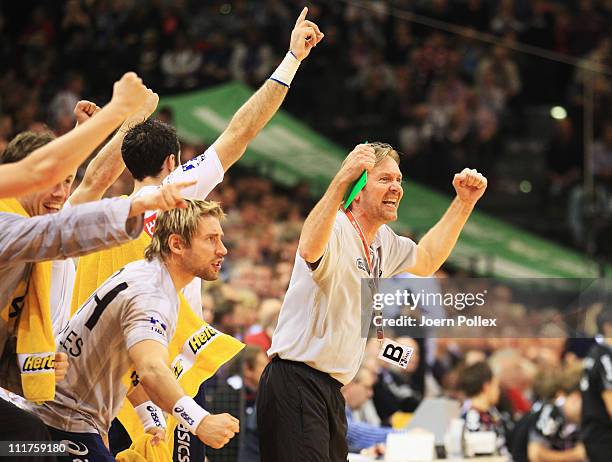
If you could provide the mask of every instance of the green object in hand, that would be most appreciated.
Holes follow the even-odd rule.
[[[364,170],[361,176],[354,182],[349,191],[349,193],[344,202],[344,206],[343,207],[346,211],[350,205],[359,192],[363,189],[367,182],[367,172],[368,171]],[[365,141],[364,144],[368,144],[368,141]]]
[[[359,192],[363,189],[367,182],[367,171],[364,170],[363,172],[356,182],[352,186],[348,195],[344,203],[344,210],[347,210],[350,205]]]

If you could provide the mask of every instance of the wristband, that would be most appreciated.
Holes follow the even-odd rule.
[[[173,405],[173,415],[184,427],[188,428],[191,433],[196,434],[197,427],[206,416],[211,414],[201,407],[191,398],[187,396],[183,396]]]
[[[287,87],[289,87],[299,67],[300,62],[290,50],[277,68],[270,77],[269,79]]]
[[[139,405],[134,408],[144,428],[145,432],[153,428],[157,428],[166,429],[166,422],[161,409],[150,400]]]

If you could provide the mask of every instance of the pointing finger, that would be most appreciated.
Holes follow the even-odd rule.
[[[308,8],[306,7],[304,7],[296,21],[295,26],[296,24],[296,28],[302,21],[304,21],[308,12]]]

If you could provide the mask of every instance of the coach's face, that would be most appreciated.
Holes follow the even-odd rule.
[[[207,281],[212,281],[218,279],[219,274],[224,257],[228,252],[222,241],[223,233],[219,220],[211,216],[200,217],[198,229],[192,239],[190,248],[186,249],[182,257],[185,270],[197,277]]]
[[[35,192],[31,194],[20,197],[21,204],[30,216],[45,215],[43,214],[55,213],[61,210],[69,196],[75,176],[71,173],[64,181],[44,190]]]
[[[373,220],[382,224],[396,220],[399,204],[403,196],[402,175],[398,164],[390,157],[386,157],[369,172],[367,184],[359,195],[358,206],[365,212],[369,219]]]

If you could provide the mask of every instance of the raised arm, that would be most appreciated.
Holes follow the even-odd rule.
[[[439,222],[430,229],[420,241],[416,248],[416,262],[414,266],[404,271],[421,276],[429,276],[439,269],[449,256],[455,245],[460,234],[476,203],[485,192],[487,185],[487,179],[475,170],[465,168],[461,173],[454,175],[453,184],[457,195]]]
[[[306,19],[308,10],[305,6],[298,18],[292,31],[289,51],[280,66],[255,94],[241,107],[233,117],[226,129],[215,142],[214,146],[222,166],[225,171],[241,157],[250,143],[276,113],[287,94],[291,81],[297,70],[301,61],[308,56],[312,48],[322,40],[323,36],[316,24]]]
[[[150,89],[146,89],[146,99],[138,111],[126,119],[111,139],[89,163],[82,181],[69,198],[70,205],[74,205],[101,199],[108,188],[114,183],[124,170],[125,166],[121,154],[121,147],[124,138],[129,128],[148,119],[155,110],[159,100],[159,96]],[[75,116],[81,103],[94,104],[87,102],[79,102],[75,110]],[[83,116],[80,123],[84,123]]]
[[[223,447],[239,430],[239,421],[228,414],[213,415],[206,412],[187,396],[176,380],[169,367],[170,363],[167,348],[156,340],[144,340],[133,345],[129,350],[129,355],[135,367],[143,387],[152,400],[165,411],[174,415],[206,444],[214,448]]]
[[[341,168],[333,179],[324,195],[309,214],[304,223],[301,234],[298,248],[300,256],[307,262],[313,264],[319,261],[323,255],[332,233],[335,218],[347,189],[361,174],[365,170],[369,171],[374,167],[375,159],[374,148],[368,145],[362,144],[357,146],[347,157]]]
[[[88,123],[80,125],[66,134],[38,149],[19,162],[0,166],[0,197],[14,197],[19,196],[49,187],[61,182],[76,169],[107,136],[142,105],[145,98],[145,87],[135,73],[129,71],[114,85],[113,96],[110,102]]]

